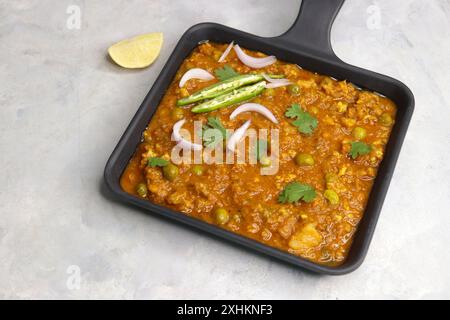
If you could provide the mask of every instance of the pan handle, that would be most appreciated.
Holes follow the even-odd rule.
[[[302,0],[301,6],[297,17],[294,23],[288,31],[273,39],[294,49],[298,48],[303,51],[307,51],[316,56],[334,60],[339,60],[332,49],[330,39],[330,31],[335,18],[345,0]]]

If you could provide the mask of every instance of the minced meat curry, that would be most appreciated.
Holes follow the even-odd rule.
[[[182,64],[144,133],[142,141],[121,178],[121,186],[127,192],[263,243],[322,264],[335,265],[342,263],[348,252],[352,238],[362,217],[371,188],[395,119],[396,106],[388,98],[358,88],[353,84],[305,70],[297,65],[277,60],[272,61],[264,54],[238,48],[246,57],[239,56],[236,46],[226,54],[227,45],[207,42],[199,45]],[[222,132],[224,141],[231,137],[224,130],[250,129],[279,129],[279,151],[277,155],[278,170],[275,174],[261,175],[261,167],[270,167],[274,159],[267,156],[258,157],[257,163],[209,164],[174,163],[171,158],[172,150],[181,138],[174,140],[177,125],[193,132],[193,121],[202,121],[204,128],[215,128]],[[246,102],[251,102],[251,106],[230,118],[231,113]],[[199,148],[216,143],[212,140],[202,139]],[[180,81],[190,69],[194,77]],[[272,146],[269,141],[264,148],[269,152]],[[194,149],[199,146],[182,140]],[[224,149],[230,146],[224,142]]]

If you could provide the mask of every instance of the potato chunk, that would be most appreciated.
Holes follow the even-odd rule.
[[[314,224],[311,223],[306,225],[299,231],[294,234],[291,238],[289,242],[289,247],[295,250],[306,250],[313,247],[318,246],[322,241],[322,237],[320,233],[315,228]]]

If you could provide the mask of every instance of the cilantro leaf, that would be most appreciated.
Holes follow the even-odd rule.
[[[292,104],[290,108],[286,111],[285,116],[291,118],[295,118],[297,119],[291,123],[296,126],[299,131],[300,132],[308,135],[312,133],[318,124],[318,120],[306,111],[305,111],[297,104]]]
[[[233,69],[233,68],[228,65],[226,65],[222,68],[219,68],[214,71],[215,74],[219,80],[223,81],[238,75],[240,74]]]
[[[203,126],[202,138],[204,142],[205,147],[209,147],[214,148],[217,144],[220,141],[225,139],[228,135],[226,128],[224,127],[219,118],[215,117],[208,117],[207,121],[207,125]],[[210,132],[207,131],[211,130]]]
[[[258,138],[256,145],[256,159],[259,160],[260,160],[262,156],[266,155],[268,147],[268,143],[267,140],[259,139]]]
[[[370,145],[364,143],[359,141],[355,142],[352,142],[351,144],[351,148],[349,153],[352,159],[356,159],[359,155],[363,155],[368,154],[371,150],[372,149]]]
[[[151,167],[163,167],[167,165],[168,165],[169,162],[167,160],[157,157],[150,157],[148,160],[147,165]]]
[[[281,203],[292,203],[297,201],[302,200],[306,202],[310,202],[316,197],[316,193],[313,187],[307,184],[302,184],[298,182],[292,182],[286,186],[284,190],[280,194],[278,200]]]
[[[218,137],[220,134],[221,133],[217,134],[219,132],[215,129],[206,126],[203,127],[202,137],[203,143],[205,147],[210,148],[215,148],[215,146],[219,143],[220,139]]]
[[[209,126],[212,128],[217,129],[222,133],[223,137],[226,137],[226,133],[227,135],[226,129],[221,122],[219,118],[215,117],[208,117],[207,122],[208,126]]]
[[[302,111],[300,107],[300,105],[296,104],[292,104],[290,108],[285,112],[285,115],[290,118],[294,118],[298,116]]]

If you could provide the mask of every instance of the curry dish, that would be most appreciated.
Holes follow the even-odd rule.
[[[321,264],[338,265],[345,260],[354,234],[361,219],[394,122],[396,109],[394,103],[386,97],[360,89],[350,83],[308,71],[296,65],[277,60],[264,64],[256,61],[270,61],[265,54],[243,49],[245,55],[253,57],[258,68],[249,67],[236,50],[225,50],[230,46],[209,42],[201,44],[185,59],[143,134],[142,141],[121,177],[121,186],[126,192],[253,239],[265,244]],[[247,123],[246,129],[279,129],[279,152],[276,159],[259,155],[257,163],[211,164],[174,164],[171,158],[172,150],[178,141],[173,141],[174,125],[179,123],[194,136],[193,121],[202,121],[205,128],[237,130]],[[218,96],[208,96],[201,100],[203,94],[224,88],[223,82],[233,83],[247,79],[245,75],[265,75],[256,80],[223,92]],[[243,112],[230,118],[231,113],[247,101],[257,105],[258,112]],[[271,167],[275,159],[279,166],[275,174],[261,175],[261,167]],[[180,83],[181,78],[191,69],[207,71]],[[263,149],[269,153],[273,147],[269,140]],[[242,93],[258,86],[261,88],[249,95]],[[211,144],[211,140],[201,140],[201,145]],[[224,141],[229,136],[224,133]],[[267,111],[275,118],[270,118]]]

